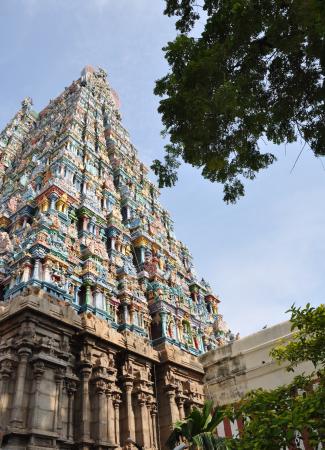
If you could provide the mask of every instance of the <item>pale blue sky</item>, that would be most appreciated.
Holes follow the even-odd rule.
[[[286,155],[283,147],[273,149],[280,159],[272,168],[260,174],[258,179],[246,185],[247,196],[234,206],[226,206],[222,200],[222,189],[203,180],[197,170],[185,166],[181,171],[177,187],[162,192],[161,201],[174,217],[177,237],[185,242],[193,253],[197,273],[207,279],[222,299],[221,309],[232,330],[237,331],[244,335],[285,319],[284,311],[294,302],[302,305],[308,301],[318,304],[324,301],[325,280],[323,263],[325,252],[324,232],[325,212],[323,204],[325,170],[306,148],[291,175],[290,171],[302,145],[297,144],[287,148]],[[110,82],[121,98],[123,123],[129,131],[141,158],[148,166],[154,158],[161,155],[164,143],[160,135],[161,125],[157,111],[158,100],[153,94],[154,80],[165,74],[167,69],[161,49],[166,42],[175,36],[173,21],[162,15],[164,0],[0,0],[0,129],[13,116],[25,96],[32,96],[36,111],[41,109],[75,79],[86,64],[99,65],[108,71]]]

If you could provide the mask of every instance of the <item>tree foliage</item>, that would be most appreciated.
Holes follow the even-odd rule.
[[[306,361],[311,361],[316,369],[317,365],[325,370],[325,305],[323,304],[315,308],[308,303],[305,308],[297,307],[293,305],[288,312],[291,312],[291,329],[294,333],[294,339],[285,345],[281,345],[277,347],[271,352],[271,356],[280,362],[289,361],[290,364],[287,370],[293,370],[295,366],[301,362]]]
[[[243,421],[243,432],[239,439],[234,439],[229,442],[233,449],[244,450],[272,450],[289,448],[295,444],[297,449],[302,448],[303,437],[307,438],[311,447],[316,448],[320,443],[325,444],[325,321],[325,306],[321,305],[315,309],[308,304],[303,309],[294,305],[290,308],[292,328],[294,332],[294,339],[282,345],[278,346],[271,352],[271,356],[279,362],[289,361],[288,370],[293,370],[300,362],[311,361],[316,369],[311,375],[297,375],[291,383],[272,390],[259,389],[248,393],[238,404],[228,408],[226,415],[232,420],[240,417]]]
[[[271,390],[258,389],[249,393],[235,406],[231,406],[225,414],[232,420],[241,418],[243,425],[243,431],[240,437],[229,440],[228,444],[231,448],[239,450],[277,450],[289,448],[294,445],[298,448],[302,448],[303,437],[307,438],[311,448],[317,448],[318,443],[325,443],[325,379],[323,375],[315,388],[315,376],[297,376],[290,384]]]
[[[294,370],[295,366],[304,361],[312,361],[316,371],[308,375],[303,374],[295,377],[291,383],[272,390],[259,389],[249,392],[236,404],[214,410],[211,400],[206,403],[202,412],[196,409],[183,421],[178,421],[167,443],[168,447],[172,449],[183,440],[189,443],[192,449],[211,450],[215,449],[252,450],[283,450],[287,448],[304,448],[303,443],[304,439],[308,441],[309,448],[319,449],[319,444],[325,445],[325,306],[321,305],[315,308],[308,304],[303,308],[294,305],[290,308],[292,328],[294,339],[278,346],[271,352],[271,356],[280,363],[290,361],[287,370]],[[232,421],[240,419],[243,425],[240,435],[232,438],[217,438],[215,434],[216,426],[226,417]]]
[[[325,87],[324,83],[325,67],[325,2],[321,0],[202,0],[202,5],[197,6],[198,0],[166,0],[165,15],[177,17],[176,25],[179,35],[163,49],[170,68],[169,73],[156,82],[155,93],[162,97],[159,108],[164,126],[164,133],[170,136],[170,143],[165,148],[165,161],[154,160],[152,167],[159,179],[160,187],[174,185],[177,179],[177,170],[181,160],[202,169],[203,178],[224,184],[224,201],[234,202],[244,194],[243,179],[253,179],[260,170],[268,167],[276,158],[272,153],[263,153],[259,145],[260,139],[264,138],[276,144],[295,142],[300,137],[317,156],[325,155]],[[197,39],[190,34],[199,19],[206,20],[203,32]]]

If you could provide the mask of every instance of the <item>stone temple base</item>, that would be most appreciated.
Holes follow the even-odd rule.
[[[196,357],[164,342],[154,349],[149,340],[127,330],[118,332],[101,319],[89,312],[78,315],[68,302],[57,300],[38,288],[30,288],[7,303],[0,303],[0,427],[2,439],[2,448],[13,450],[75,449],[82,450],[116,450],[133,446],[125,443],[129,437],[147,450],[163,448],[175,421],[183,417],[195,405],[201,405],[204,399],[202,383],[203,369]]]

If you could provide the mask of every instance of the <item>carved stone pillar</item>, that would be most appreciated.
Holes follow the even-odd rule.
[[[55,402],[54,414],[53,421],[53,430],[54,432],[58,432],[59,435],[61,435],[62,429],[62,387],[65,369],[58,369],[55,374],[56,391]]]
[[[166,390],[166,394],[168,398],[169,407],[171,422],[172,426],[176,421],[179,420],[179,413],[175,400],[175,392],[174,388],[170,388]]]
[[[166,337],[167,327],[167,313],[166,311],[162,311],[160,312],[161,324],[161,329],[162,337]]]
[[[91,285],[90,284],[86,284],[85,302],[88,306],[89,303],[89,305],[93,305],[93,298],[91,289]]]
[[[115,418],[114,416],[115,412],[114,408],[112,394],[111,390],[106,390],[107,413],[107,441],[110,443],[116,443],[115,426],[116,426],[115,422]]]
[[[50,270],[52,265],[50,261],[46,261],[43,266],[43,280],[46,282],[51,282]]]
[[[181,421],[182,420],[185,418],[184,405],[184,401],[186,400],[182,397],[178,397],[176,400],[179,411],[179,415]]]
[[[140,407],[141,427],[141,443],[144,448],[149,448],[150,446],[150,441],[148,417],[147,407],[146,396],[143,392],[138,395],[138,402]]]
[[[145,261],[145,249],[142,245],[140,248],[140,262],[142,265]]]
[[[40,258],[36,257],[34,263],[34,267],[33,271],[32,278],[36,280],[39,280],[40,276],[40,267],[41,263]]]
[[[26,282],[28,281],[30,277],[31,267],[32,267],[30,263],[25,263],[23,267],[22,282]]]
[[[50,198],[50,209],[52,210],[56,210],[56,202],[58,198],[58,195],[56,193],[52,193],[49,198]]]
[[[153,403],[151,410],[152,429],[152,447],[157,448],[158,448],[157,433],[157,406],[154,404]]]
[[[14,369],[13,362],[8,360],[6,360],[1,363],[0,375],[1,375],[0,399],[0,430],[4,428],[6,424],[6,412],[9,406],[8,390],[9,384],[9,380],[11,379],[12,375]]]
[[[125,407],[126,405],[127,431],[128,437],[129,437],[133,440],[135,440],[135,425],[133,409],[132,404],[132,400],[133,380],[128,379],[130,380],[124,382],[125,394],[126,398]]]
[[[18,350],[19,361],[16,374],[16,380],[13,400],[11,416],[11,420],[10,422],[13,427],[23,427],[23,411],[22,407],[23,401],[26,375],[28,359],[31,353],[31,349],[23,347]]]
[[[101,291],[97,288],[95,288],[94,295],[94,306],[97,308],[104,310],[103,292]]]
[[[97,400],[97,434],[96,438],[98,442],[107,441],[107,427],[109,427],[109,423],[107,422],[107,418],[108,410],[106,413],[107,406],[106,401],[105,394],[107,387],[107,382],[101,379],[97,380],[95,385]]]
[[[39,391],[41,380],[45,371],[45,366],[43,362],[41,361],[37,361],[33,366],[33,406],[31,416],[30,425],[32,429],[37,429],[39,426]]]
[[[74,291],[74,298],[73,302],[76,304],[80,303],[79,302],[79,297],[78,295],[80,288],[81,287],[76,285]]]
[[[184,415],[187,415],[191,413],[194,407],[194,402],[192,398],[188,398],[190,399],[186,400],[185,405],[185,410],[186,414]]]
[[[152,448],[153,446],[153,434],[151,416],[151,400],[152,399],[148,400],[146,404],[147,408],[147,417],[149,436],[149,447]]]
[[[88,440],[90,437],[90,429],[89,416],[90,412],[89,399],[89,380],[91,372],[91,364],[87,364],[82,366],[80,370],[81,372],[81,406],[80,431],[80,435],[82,440]]]
[[[121,401],[120,396],[119,394],[116,394],[114,400],[114,413],[115,433],[115,442],[118,446],[122,446],[120,444],[120,426],[119,422],[120,418],[120,405]]]
[[[73,421],[74,413],[73,415],[74,409],[74,397],[76,390],[76,384],[75,382],[71,380],[67,380],[66,385],[66,389],[68,397],[68,413],[67,434],[67,439],[72,441],[73,439]]]
[[[129,321],[128,306],[129,305],[125,304],[123,306],[123,315],[124,323],[128,323]]]
[[[83,231],[87,231],[88,227],[89,218],[86,216],[84,216],[82,220],[82,227]]]

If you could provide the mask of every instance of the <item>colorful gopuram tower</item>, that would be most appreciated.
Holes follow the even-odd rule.
[[[159,202],[159,191],[147,177],[147,169],[140,161],[120,118],[117,94],[109,87],[105,71],[87,66],[79,78],[38,114],[33,111],[31,98],[24,99],[20,110],[0,135],[0,427],[4,449],[120,449],[126,446],[129,437],[147,450],[163,448],[173,422],[204,401],[202,382],[203,370],[196,356],[232,337],[218,312],[218,299],[204,280],[198,281],[192,270],[192,259],[187,247],[174,237],[172,218]]]

